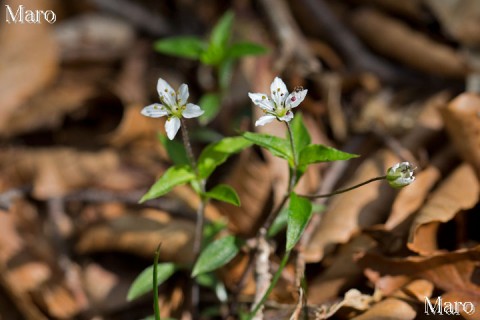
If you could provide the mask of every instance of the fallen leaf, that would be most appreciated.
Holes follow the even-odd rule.
[[[430,8],[433,13],[440,21],[442,28],[457,40],[465,45],[472,46],[477,46],[480,42],[480,37],[477,31],[480,26],[479,20],[480,18],[480,9],[476,0],[443,1],[429,0],[424,0],[424,3]]]
[[[393,199],[393,189],[383,182],[375,182],[354,190],[333,197],[327,209],[323,216],[319,226],[315,231],[310,241],[305,248],[305,261],[312,262],[321,260],[326,252],[332,250],[334,245],[348,242],[352,235],[364,228],[382,222],[384,214],[382,213]],[[375,157],[365,160],[357,170],[356,175],[347,182],[344,186],[347,187],[367,180],[371,178],[384,175],[387,169],[399,160],[390,152],[384,151],[378,153]]]
[[[444,108],[441,111],[447,131],[452,140],[454,145],[460,153],[463,159],[472,165],[480,179],[480,96],[473,93],[463,93],[454,99]]]
[[[418,32],[399,20],[387,16],[375,10],[369,9],[361,9],[353,13],[352,18],[352,22],[355,32],[376,51],[386,56],[399,61],[411,67],[429,74],[446,77],[460,78],[465,76],[467,71],[466,62],[461,55],[448,46],[435,41]],[[381,29],[383,32],[376,32]]]
[[[193,245],[194,225],[191,221],[177,220],[164,224],[151,219],[139,216],[127,215],[91,226],[82,232],[76,244],[76,249],[79,254],[88,254],[96,252],[114,251],[125,252],[151,259],[156,249],[160,243],[162,244],[161,257],[163,261],[169,261],[181,264],[188,264],[193,262]]]
[[[8,127],[11,120],[11,115],[29,98],[52,82],[58,71],[58,58],[57,45],[53,37],[50,25],[46,23],[40,24],[30,24],[13,23],[4,25],[0,30],[0,68],[0,94],[2,98],[2,106],[0,110],[0,132],[5,132],[5,127]],[[53,2],[45,0],[31,0],[28,5],[39,10],[48,10]],[[16,0],[8,0],[2,4],[14,8],[24,5],[24,1]]]
[[[467,164],[463,164],[457,168],[454,172],[446,178],[423,207],[421,208],[412,224],[409,239],[407,245],[410,249],[423,255],[428,255],[438,250],[437,239],[437,229],[440,223],[450,221],[459,211],[472,208],[478,202],[480,189],[479,182],[472,168]]]

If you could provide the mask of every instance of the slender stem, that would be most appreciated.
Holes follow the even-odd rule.
[[[188,156],[191,165],[198,177],[198,171],[196,162],[192,148],[189,137],[188,131],[187,124],[184,118],[180,118],[181,123],[182,135],[183,143],[185,147],[187,154],[187,158]]]
[[[288,131],[291,149],[292,153],[293,161],[293,166],[290,181],[289,190],[288,188],[288,193],[292,192],[296,183],[297,175],[298,164],[297,161],[297,156],[294,142],[293,133],[290,125],[289,122],[285,122]]]
[[[197,211],[195,231],[194,238],[193,249],[194,261],[196,261],[201,251],[203,237],[204,219],[204,213],[206,205],[208,200],[206,199],[200,194],[201,201]],[[200,190],[203,194],[205,191],[205,179],[201,179],[199,175],[198,169],[192,148],[189,137],[187,125],[185,119],[181,118],[181,125],[183,142],[191,165],[196,175],[198,182],[200,186]],[[197,316],[197,308],[199,301],[199,289],[197,284],[192,279],[192,288],[191,295],[192,307],[194,318],[198,317]]]
[[[281,263],[272,280],[270,285],[265,293],[262,298],[253,309],[253,310],[249,315],[247,319],[250,320],[252,319],[264,304],[266,300],[272,291],[279,279],[288,261],[291,251],[287,251],[283,257]]]
[[[361,183],[355,185],[348,188],[338,190],[331,193],[326,194],[312,195],[299,195],[299,196],[311,199],[322,198],[330,197],[339,194],[347,192],[360,187],[364,185],[368,184],[372,182],[386,179],[386,176],[381,176],[373,178],[372,178]]]
[[[161,320],[160,312],[159,307],[158,285],[157,277],[158,269],[158,262],[160,253],[161,243],[160,243],[157,248],[155,252],[154,262],[153,277],[153,281],[154,301],[154,310],[155,320]]]

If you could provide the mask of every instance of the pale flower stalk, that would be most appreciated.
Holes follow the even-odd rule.
[[[390,186],[394,188],[401,188],[410,184],[414,182],[415,178],[414,174],[415,168],[408,162],[402,162],[396,164],[387,170],[386,178]]]
[[[279,121],[289,122],[293,117],[292,109],[296,108],[306,97],[307,91],[302,88],[296,88],[293,92],[289,93],[285,84],[280,78],[276,77],[271,84],[270,88],[271,92],[271,96],[269,98],[266,94],[260,93],[248,93],[249,96],[253,103],[261,108],[265,114],[256,121],[255,126],[262,126],[276,119]]]
[[[157,85],[157,89],[160,99],[161,104],[157,103],[152,104],[145,107],[141,110],[142,115],[149,117],[156,118],[167,116],[167,120],[165,124],[165,128],[167,135],[170,140],[173,140],[177,133],[181,125],[181,118],[193,118],[201,116],[204,112],[199,106],[191,103],[187,103],[189,95],[188,85],[184,84],[180,85],[179,89],[175,92],[171,86],[166,81],[159,77]]]

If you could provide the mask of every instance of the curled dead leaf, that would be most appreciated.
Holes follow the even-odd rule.
[[[476,171],[478,177],[480,178],[480,96],[473,93],[463,93],[454,99],[444,108],[441,111],[447,131],[453,142],[463,159],[470,163]]]
[[[185,264],[192,263],[193,255],[192,251],[193,245],[194,225],[191,221],[175,220],[166,224],[147,218],[139,216],[125,215],[87,228],[80,236],[76,246],[77,252],[81,254],[87,254],[95,252],[114,251],[126,252],[150,259],[153,255],[160,242],[162,244],[161,257],[162,261],[170,261],[181,264]]]
[[[421,208],[412,224],[408,243],[407,244],[410,249],[421,254],[426,255],[434,252],[438,249],[437,240],[437,229],[440,223],[449,221],[461,210],[470,209],[478,202],[479,198],[480,188],[479,183],[471,166],[467,164],[463,164],[456,169],[439,187],[432,195],[426,204]]]

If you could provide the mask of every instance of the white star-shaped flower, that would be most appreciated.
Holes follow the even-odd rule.
[[[291,110],[299,105],[305,98],[307,91],[302,88],[297,88],[289,94],[285,84],[280,78],[276,77],[273,81],[270,88],[271,90],[271,97],[269,97],[265,94],[261,93],[247,93],[255,105],[259,106],[264,112],[266,114],[258,119],[255,124],[257,126],[262,126],[276,119],[280,121],[289,122],[293,117],[293,113]]]
[[[170,140],[174,139],[181,125],[180,118],[193,118],[201,116],[204,112],[199,106],[191,103],[186,103],[189,95],[188,85],[182,84],[176,93],[173,89],[166,81],[159,77],[157,85],[157,90],[160,98],[161,104],[156,103],[146,106],[141,111],[142,115],[155,118],[167,116],[168,118],[165,124],[165,127],[167,135]]]

